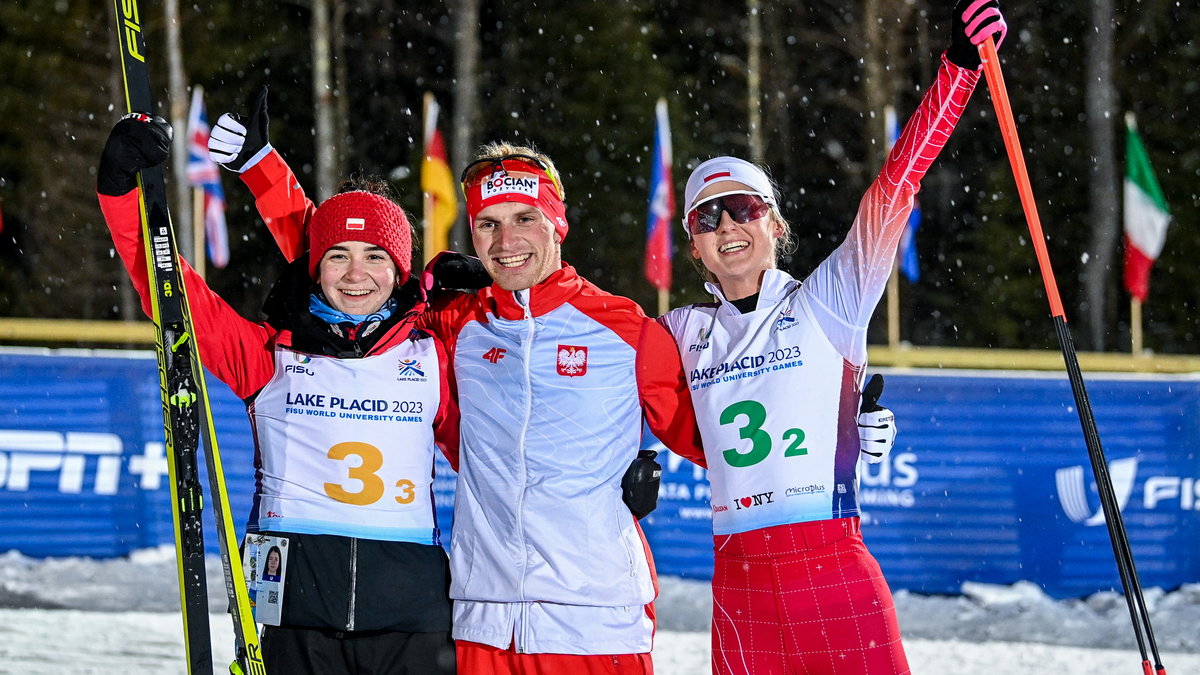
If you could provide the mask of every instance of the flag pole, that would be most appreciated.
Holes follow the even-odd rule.
[[[893,262],[893,269],[888,281],[887,290],[887,302],[888,306],[887,317],[887,332],[888,346],[892,349],[898,349],[900,341],[899,298],[899,267],[898,262]]]
[[[194,268],[202,280],[206,277],[206,263],[207,253],[205,244],[206,236],[205,199],[203,187],[194,187],[192,193],[193,228],[192,229],[194,258],[192,262]]]
[[[1142,302],[1135,296],[1130,299],[1131,315],[1130,321],[1131,327],[1131,353],[1135,356],[1142,354],[1143,348]]]
[[[1130,303],[1130,309],[1131,353],[1136,356],[1142,352],[1142,309],[1140,300],[1135,296],[1131,294]],[[1126,128],[1132,127],[1136,130],[1136,119],[1132,112],[1126,112],[1125,117]]]
[[[435,197],[432,193],[423,190],[423,259],[426,264],[431,260],[434,254],[434,232],[435,226],[434,221]],[[434,95],[430,92],[425,92],[423,99],[423,110],[422,117],[424,129],[422,147],[422,169],[424,165],[424,158],[428,154],[431,141],[431,126],[429,116],[431,107],[434,102]]]
[[[888,280],[886,291],[887,303],[887,343],[889,348],[894,349],[898,348],[900,340],[899,295],[899,261],[898,256],[893,263],[893,268]],[[884,111],[884,130],[885,146],[884,157],[885,161],[895,141],[893,137],[893,130],[896,125],[896,113],[893,106],[887,104]]]

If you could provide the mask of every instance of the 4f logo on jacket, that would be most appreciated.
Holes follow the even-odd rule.
[[[494,364],[505,356],[506,350],[502,348],[494,347],[485,352],[483,356],[484,359]]]
[[[558,345],[556,362],[558,375],[572,377],[585,375],[587,370],[588,347],[580,346]]]

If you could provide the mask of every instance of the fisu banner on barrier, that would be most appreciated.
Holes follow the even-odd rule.
[[[864,538],[881,565],[892,588],[931,593],[958,593],[964,581],[1004,584],[1030,579],[1054,597],[1077,597],[1121,587],[1069,383],[1064,374],[944,373],[899,374],[886,371],[887,387],[882,403],[895,412],[899,431],[894,451],[885,463],[859,466]],[[1200,441],[1193,420],[1200,406],[1200,380],[1194,377],[1144,377],[1113,375],[1089,378],[1088,386],[1111,476],[1143,585],[1167,588],[1200,581]],[[644,523],[660,572],[708,579],[712,562],[709,494],[702,469],[666,452],[659,508]]]
[[[1120,586],[1068,382],[1061,374],[945,373],[941,371],[893,373],[886,371],[887,389],[882,403],[896,412],[900,436],[887,463],[859,466],[865,537],[894,589],[956,594],[965,580],[1004,584],[1024,579],[1035,582],[1055,597],[1076,597]],[[15,550],[31,556],[117,556],[172,542],[168,480],[155,359],[149,352],[85,354],[0,350],[0,551]],[[1143,585],[1170,588],[1200,580],[1200,453],[1194,419],[1200,403],[1200,381],[1193,377],[1089,377],[1088,385],[1111,475]],[[658,510],[642,521],[661,573],[707,579],[711,573],[711,503],[704,470],[666,451],[659,457],[664,469]],[[209,387],[235,522],[240,532],[250,507],[254,476],[252,441],[243,403],[210,376]],[[439,459],[434,487],[444,542],[449,539],[455,474]],[[217,552],[215,537],[209,536],[209,551]]]

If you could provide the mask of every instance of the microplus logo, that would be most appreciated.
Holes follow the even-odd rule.
[[[1200,511],[1200,480],[1195,477],[1167,475],[1149,475],[1142,482],[1142,508],[1149,511],[1158,511],[1174,508],[1184,512]],[[1059,500],[1067,516],[1074,522],[1090,526],[1103,524],[1107,521],[1099,504],[1093,509],[1091,504],[1097,500],[1089,496],[1088,492],[1095,492],[1094,481],[1085,482],[1085,471],[1090,471],[1090,467],[1079,465],[1057,469],[1055,479]],[[1137,485],[1138,462],[1136,457],[1110,461],[1108,471],[1119,510],[1124,511]]]

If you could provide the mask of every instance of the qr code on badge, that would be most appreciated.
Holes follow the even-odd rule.
[[[278,604],[279,600],[278,597],[279,593],[275,589],[268,592],[267,604]]]

